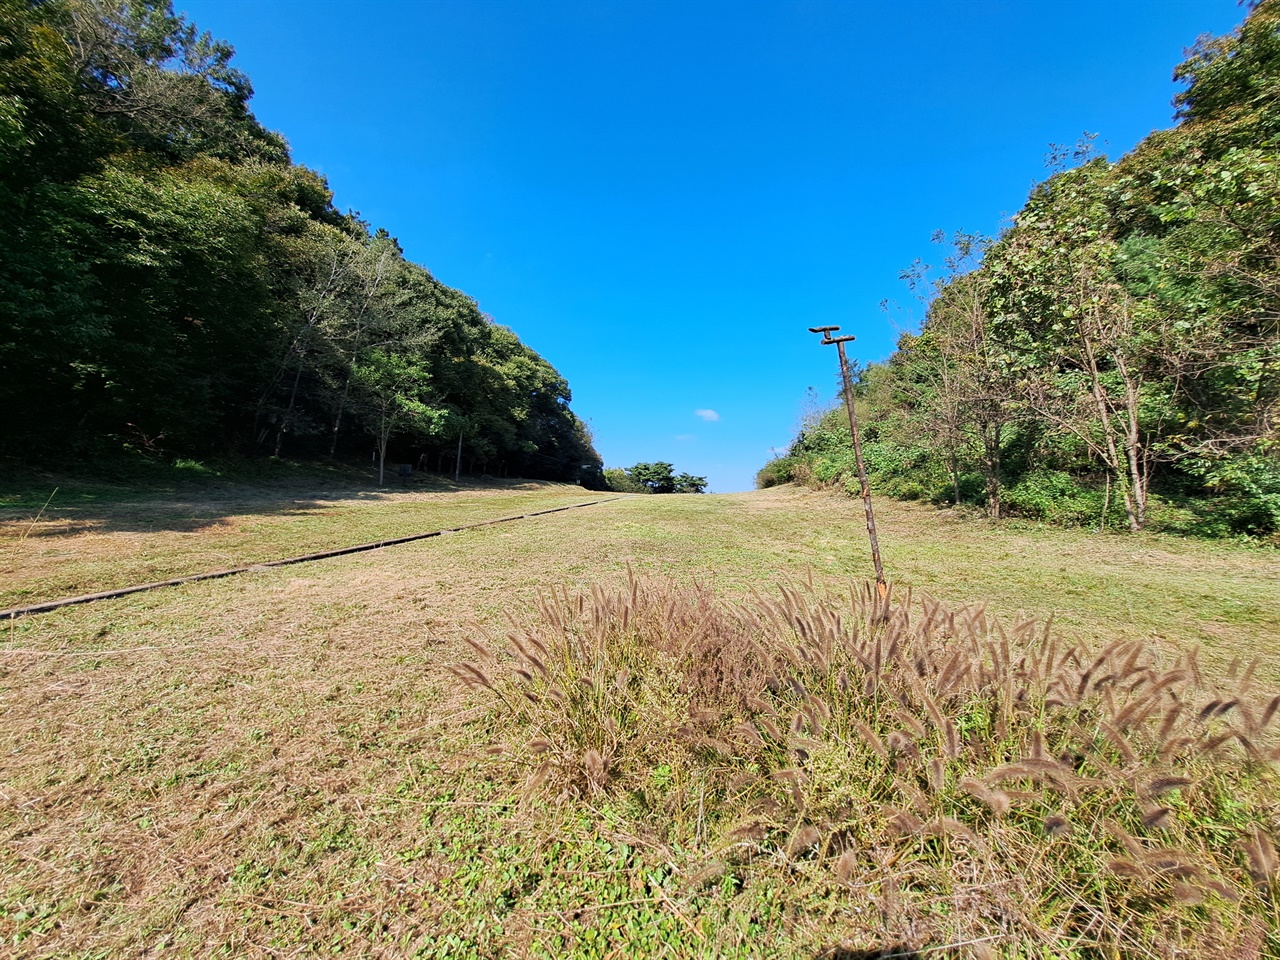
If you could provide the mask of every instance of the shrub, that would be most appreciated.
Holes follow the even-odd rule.
[[[961,473],[959,477],[960,495],[961,503],[978,506],[986,504],[986,484],[985,479],[981,473],[970,471]],[[935,495],[940,502],[952,502],[954,492],[948,478],[945,488],[940,488]]]
[[[1184,465],[1185,476],[1196,484],[1195,496],[1168,496],[1156,504],[1151,512],[1152,526],[1157,529],[1182,535],[1213,538],[1228,537],[1267,538],[1280,533],[1280,459],[1260,453],[1251,457],[1226,458],[1216,461],[1191,461]]]
[[[810,462],[813,478],[820,484],[826,485],[846,481],[850,476],[856,478],[856,463],[852,448],[842,449],[837,448],[815,455]]]
[[[1067,473],[1055,470],[1040,470],[1025,474],[1016,484],[1004,490],[1001,497],[1008,514],[1069,526],[1097,525],[1102,521],[1105,507],[1107,524],[1122,525],[1126,522],[1123,509],[1123,500],[1118,491],[1113,491],[1109,503],[1104,491],[1084,485]]]
[[[788,457],[776,457],[764,465],[757,473],[755,483],[757,489],[763,489],[787,483],[792,482],[792,460]]]
[[[1244,956],[1277,937],[1273,900],[1278,864],[1271,836],[1280,807],[1273,762],[1280,756],[1273,733],[1280,697],[1260,697],[1246,668],[1228,693],[1205,690],[1193,651],[1164,666],[1144,641],[1115,642],[1100,650],[1060,640],[1029,621],[1006,628],[978,607],[952,611],[926,598],[883,604],[867,584],[842,597],[784,585],[777,596],[730,604],[703,588],[633,579],[623,588],[584,595],[555,594],[501,644],[475,644],[483,661],[456,667],[457,676],[490,696],[495,778],[511,775],[529,796],[608,806],[623,835],[653,835],[664,850],[683,850],[689,876],[727,876],[736,889],[787,889],[795,904],[816,902],[848,935],[919,948],[955,942],[987,942],[1012,955]]]
[[[605,487],[608,491],[628,493],[650,493],[651,491],[646,485],[632,478],[624,468],[608,468],[603,471]]]

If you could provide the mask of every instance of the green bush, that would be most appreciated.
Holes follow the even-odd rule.
[[[851,449],[826,451],[814,457],[811,461],[812,474],[817,483],[825,485],[842,482],[847,477],[856,477],[856,465],[854,455]]]
[[[1204,539],[1221,539],[1268,540],[1276,537],[1280,527],[1280,504],[1272,505],[1267,498],[1235,492],[1214,497],[1152,496],[1148,505],[1148,528],[1154,531]]]
[[[1103,518],[1104,505],[1107,512],[1105,523],[1119,525],[1125,522],[1122,497],[1114,490],[1108,505],[1105,492],[1083,484],[1066,472],[1054,470],[1040,470],[1027,473],[1015,484],[1002,492],[1002,503],[1009,514],[1069,526],[1097,525]]]
[[[933,457],[925,448],[906,445],[884,440],[863,442],[863,455],[869,474],[883,479],[898,478],[919,478],[931,469]]]
[[[1280,457],[1267,450],[1251,456],[1195,461],[1184,465],[1185,472],[1199,482],[1208,495],[1184,502],[1191,514],[1186,522],[1173,522],[1165,528],[1185,535],[1215,537],[1232,536],[1266,537],[1280,532]]]
[[[791,482],[794,480],[792,472],[793,460],[788,456],[776,457],[765,464],[758,472],[755,479],[756,489],[763,489]]]
[[[651,493],[650,489],[642,483],[632,478],[624,468],[608,468],[603,471],[604,482],[607,490],[615,492],[630,493]]]
[[[907,501],[922,500],[934,500],[933,489],[919,480],[908,478],[894,478],[892,481],[879,485],[879,489],[888,495],[898,499]],[[860,492],[856,481],[853,485],[854,492]]]
[[[986,497],[985,478],[978,472],[969,471],[961,473],[959,477],[960,503],[977,506],[985,505]],[[948,478],[943,495],[939,499],[950,503],[954,495],[954,491]]]

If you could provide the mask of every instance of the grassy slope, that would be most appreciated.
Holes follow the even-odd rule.
[[[784,488],[737,496],[638,498],[365,554],[123,598],[5,624],[0,645],[0,837],[0,939],[24,956],[125,955],[166,944],[185,954],[266,955],[309,943],[319,951],[458,956],[559,949],[566,936],[582,956],[605,956],[604,941],[634,927],[636,955],[754,955],[822,943],[821,903],[798,917],[782,892],[758,889],[719,918],[694,915],[664,881],[689,864],[684,850],[645,848],[642,840],[611,828],[617,816],[604,806],[584,820],[520,812],[473,775],[477,710],[444,669],[467,655],[464,638],[526,606],[545,586],[622,580],[627,567],[713,582],[729,594],[764,588],[781,576],[843,581],[867,568],[857,502]],[[1057,530],[993,528],[915,506],[884,503],[880,517],[887,566],[898,581],[956,603],[985,598],[999,615],[1056,613],[1065,633],[1205,643],[1219,665],[1234,653],[1262,656],[1265,683],[1280,681],[1273,653],[1280,626],[1275,554],[1155,538],[1096,537]],[[128,502],[98,506],[94,529],[21,538],[25,525],[12,522],[0,547],[21,589],[40,595],[55,568],[83,590],[117,583],[149,568],[130,549],[169,556],[164,570],[180,572],[319,548],[330,535],[347,542],[592,498],[562,486],[436,496],[337,497],[318,518],[225,503],[213,543],[177,526],[186,508],[148,506],[171,518],[157,531],[139,532]]]
[[[0,499],[0,608],[27,604],[418,533],[599,498],[577,486],[504,482],[491,486],[455,485],[442,481],[416,479],[407,486],[394,479],[387,488],[373,489],[345,472],[333,477],[309,475],[302,481],[248,487],[184,484],[141,491],[106,485],[76,485],[60,490],[46,504],[35,505],[32,495],[16,492]]]

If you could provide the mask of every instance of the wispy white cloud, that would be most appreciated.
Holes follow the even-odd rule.
[[[713,409],[698,409],[694,411],[696,416],[707,422],[714,422],[720,419],[718,412]]]
[[[675,435],[674,439],[677,441],[691,441],[696,439],[696,435],[690,434],[682,434],[678,435]]]

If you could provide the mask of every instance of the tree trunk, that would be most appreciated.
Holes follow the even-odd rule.
[[[352,377],[350,370],[354,365],[357,354],[353,353],[336,413],[333,424],[329,457],[334,458],[344,411],[348,401]]]
[[[355,319],[350,359],[342,393],[334,419],[329,456],[334,458],[345,407],[349,400],[352,372],[359,357],[368,316],[372,302],[381,288],[389,265],[389,254],[384,250],[374,267],[372,275],[365,278],[365,284],[360,309]]]
[[[283,417],[277,434],[274,452],[273,456],[277,457],[281,456],[283,437],[288,428],[294,407],[302,369],[302,363],[300,358],[290,396],[289,404]]]
[[[319,301],[311,310],[304,312],[302,325],[296,332],[290,345],[275,374],[260,397],[255,418],[255,430],[263,408],[274,391],[277,382],[285,375],[290,359],[297,354],[300,372],[305,352],[303,343],[305,335],[319,324],[329,303],[335,295],[346,269],[335,252],[329,267],[329,274],[319,289]],[[296,377],[290,404],[290,415],[297,388]],[[280,439],[278,435],[276,456],[279,455]]]
[[[347,384],[344,389],[335,417],[331,435],[331,443],[329,453],[331,460],[336,454],[336,449],[341,425],[343,410],[346,402],[350,379],[348,378]]]
[[[999,520],[1002,514],[1000,471],[1000,444],[1001,424],[987,424],[983,430],[983,442],[984,454],[983,458],[985,483],[987,498],[987,514],[990,519]]]
[[[1085,328],[1082,320],[1077,320],[1077,330],[1090,380],[1092,397],[1101,423],[1105,445],[1107,465],[1120,485],[1130,532],[1136,532],[1142,528],[1130,476],[1120,455],[1116,440],[1116,434],[1101,377],[1092,340]]]
[[[280,379],[286,375],[288,366],[295,353],[299,353],[299,364],[301,364],[301,351],[298,349],[302,334],[298,334],[290,345],[276,372],[261,394],[256,408],[254,422],[254,434],[258,433],[264,408],[275,390]],[[257,441],[259,445],[269,432],[269,426],[262,428],[262,437]]]
[[[1125,443],[1127,464],[1130,474],[1130,480],[1134,495],[1136,518],[1139,527],[1144,526],[1147,501],[1147,458],[1143,447],[1138,416],[1139,398],[1139,386],[1130,375],[1123,358],[1117,355],[1116,362],[1118,370],[1125,384],[1126,400],[1126,420]]]
[[[329,453],[330,459],[335,456],[338,439],[345,407],[349,399],[350,388],[352,379],[352,372],[358,353],[353,350],[352,358],[349,364],[342,393],[340,397],[332,428],[331,443]]]

